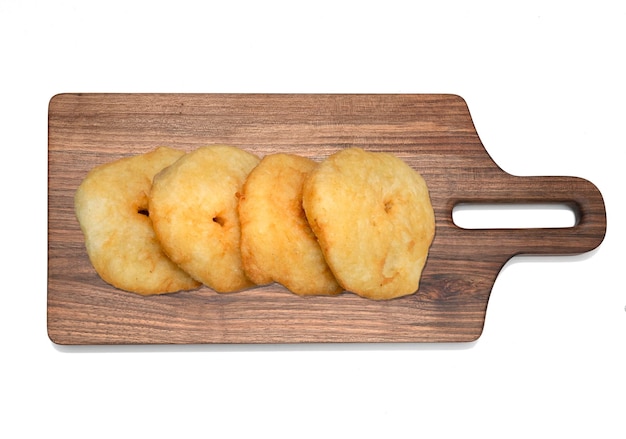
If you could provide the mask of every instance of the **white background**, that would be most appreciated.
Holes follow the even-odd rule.
[[[0,145],[2,149],[2,282],[0,312],[0,437],[108,437],[389,437],[572,437],[623,438],[626,433],[626,291],[623,283],[625,231],[622,171],[626,113],[625,63],[626,3],[619,1],[570,2],[531,1],[508,7],[511,2],[401,2],[252,2],[0,1]],[[517,175],[570,175],[588,178],[600,188],[607,204],[608,230],[602,247],[581,257],[517,257],[505,266],[494,285],[483,335],[476,343],[461,345],[354,345],[62,348],[50,343],[46,333],[47,205],[47,104],[53,94],[75,92],[324,92],[455,93],[465,97],[484,145],[502,169]]]

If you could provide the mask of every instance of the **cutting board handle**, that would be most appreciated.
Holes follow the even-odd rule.
[[[450,221],[452,221],[452,210],[457,204],[464,203],[495,204],[501,203],[530,204],[557,204],[571,206],[576,216],[576,223],[573,227],[551,228],[505,229],[462,229],[455,225],[461,238],[471,245],[476,245],[488,252],[509,257],[519,254],[533,254],[554,255],[579,254],[595,249],[603,241],[606,230],[606,213],[603,198],[597,187],[587,180],[576,177],[520,177],[502,173],[497,176],[497,184],[487,190],[472,188],[463,193],[456,194],[450,201]]]

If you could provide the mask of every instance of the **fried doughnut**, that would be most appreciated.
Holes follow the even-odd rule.
[[[148,196],[153,175],[183,156],[184,152],[165,147],[161,147],[149,153],[121,159],[95,168],[89,172],[75,193],[75,212],[85,238],[86,249],[92,265],[103,280],[120,289],[144,295],[161,294],[196,288],[200,285],[164,255],[154,233],[148,208]]]
[[[242,265],[240,247],[240,227],[237,209],[238,195],[248,174],[259,163],[259,157],[236,147],[224,145],[213,145],[199,148],[189,153],[155,176],[149,202],[150,213],[156,234],[167,255],[192,277],[220,293],[237,291],[255,285],[245,275]]]
[[[317,237],[327,262],[339,283],[347,290],[367,298],[378,300],[390,299],[415,293],[419,286],[421,275],[435,231],[434,213],[425,181],[419,174],[400,159],[388,153],[368,152],[358,148],[347,148],[330,156],[308,175],[303,188],[303,206],[312,229]]]
[[[241,248],[244,271],[250,279],[259,285],[278,282],[294,293],[300,295],[330,295],[339,294],[342,290],[326,263],[316,238],[309,226],[302,207],[302,186],[306,176],[318,165],[315,161],[296,155],[279,153],[265,156],[249,175],[244,185],[238,208],[241,225]]]

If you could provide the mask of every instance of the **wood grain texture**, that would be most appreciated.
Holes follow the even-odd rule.
[[[593,184],[577,177],[516,177],[503,172],[487,154],[474,128],[466,102],[456,95],[352,95],[172,94],[60,94],[51,99],[49,109],[48,333],[51,340],[60,344],[283,343],[324,342],[459,342],[476,340],[482,332],[489,296],[497,274],[508,259],[517,254],[575,254],[592,250],[602,242],[607,224],[602,196]],[[229,143],[261,156],[277,152],[291,152],[319,161],[345,147],[358,146],[368,150],[392,152],[421,173],[429,186],[436,219],[436,234],[417,294],[384,302],[370,301],[349,293],[334,297],[298,297],[276,284],[231,294],[218,294],[205,287],[192,291],[147,298],[115,289],[102,281],[89,263],[73,205],[74,192],[88,171],[97,165],[165,145],[189,151],[211,143]],[[578,215],[575,227],[555,229],[464,230],[452,222],[452,207],[461,202],[568,203]]]

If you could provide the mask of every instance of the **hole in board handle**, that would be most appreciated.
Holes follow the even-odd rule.
[[[468,203],[455,204],[452,211],[452,220],[456,226],[466,229],[513,229],[544,228],[563,228],[574,227],[578,222],[578,214],[575,208],[569,204],[561,203]]]

